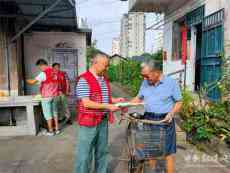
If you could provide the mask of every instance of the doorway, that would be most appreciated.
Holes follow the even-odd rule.
[[[201,86],[204,86],[207,91],[207,95],[210,99],[214,101],[218,101],[220,99],[221,95],[220,91],[217,85],[217,83],[221,78],[221,62],[222,64],[221,55],[223,54],[224,50],[224,9],[222,9],[218,11],[205,17],[203,22],[202,33],[203,38],[202,39],[202,49],[201,70]]]
[[[56,48],[52,50],[52,56],[50,60],[50,64],[56,63],[60,63],[61,67],[61,70],[66,72],[69,78],[70,84],[71,92],[68,98],[68,101],[71,109],[74,108],[75,108],[76,100],[76,78],[78,75],[78,57],[77,53],[78,53],[77,49],[65,48]]]
[[[195,91],[198,91],[200,88],[200,80],[201,64],[202,48],[202,23],[199,24],[195,26],[196,30],[196,43],[195,60]]]

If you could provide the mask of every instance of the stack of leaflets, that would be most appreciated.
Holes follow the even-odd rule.
[[[123,102],[119,103],[113,104],[118,107],[127,107],[136,106],[140,106],[144,104],[142,103],[136,103],[126,102]]]
[[[42,99],[42,97],[39,93],[37,96],[36,94],[33,98],[34,101],[41,101]]]

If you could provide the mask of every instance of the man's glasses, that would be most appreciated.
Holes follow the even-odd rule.
[[[149,79],[149,76],[144,74],[141,74],[141,77],[144,79]]]

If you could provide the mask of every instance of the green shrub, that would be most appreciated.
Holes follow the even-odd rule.
[[[142,80],[140,72],[140,62],[134,61],[128,59],[127,61],[122,61],[117,65],[110,65],[109,72],[108,72],[110,80],[113,82],[117,82],[129,89],[132,96],[136,96],[139,90]],[[142,55],[147,60],[153,59],[160,63],[159,64],[161,67],[163,62],[162,57],[162,50],[161,50],[154,54],[150,54],[146,53]]]
[[[182,91],[182,103],[181,116],[183,119],[188,118],[193,114],[194,104],[193,105],[194,101],[194,97],[192,92],[186,89],[185,89],[183,90]]]
[[[197,142],[206,141],[211,139],[216,136],[223,140],[230,141],[230,99],[229,101],[230,95],[230,57],[223,57],[222,72],[222,77],[220,81],[216,82],[221,90],[222,99],[217,102],[211,102],[207,100],[207,92],[205,87],[198,91],[198,96],[199,97],[195,98],[193,93],[187,90],[182,91],[183,100],[183,104],[181,112],[181,116],[183,120],[182,127],[189,135],[193,142]]]
[[[211,103],[206,107],[204,107],[194,106],[192,110],[192,114],[188,117],[183,116],[183,121],[182,126],[185,131],[192,137],[193,142],[197,142],[209,140],[213,138],[215,136],[219,137],[230,138],[230,121],[229,102],[223,102],[225,103],[218,102],[220,103]]]
[[[108,72],[110,80],[113,82],[117,82],[126,87],[129,89],[132,96],[136,96],[136,94],[137,94],[142,81],[142,79],[140,73],[140,63],[134,61],[128,60],[129,61],[124,61],[120,63],[117,65],[110,65],[109,72]]]

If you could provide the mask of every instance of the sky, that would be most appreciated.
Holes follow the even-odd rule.
[[[120,22],[123,15],[123,14],[128,12],[128,1],[110,0],[78,0],[77,3],[77,15],[81,17],[86,18],[88,23],[92,29],[93,33],[92,38],[93,36],[93,40],[97,40],[97,48],[109,54],[111,54],[112,44],[112,40],[114,37],[118,37],[120,33]],[[151,31],[147,31],[146,34],[146,52],[150,52],[152,49],[152,38],[155,37],[156,33]],[[152,24],[154,22],[153,19],[153,14],[148,14],[146,18],[146,22],[147,26]]]

